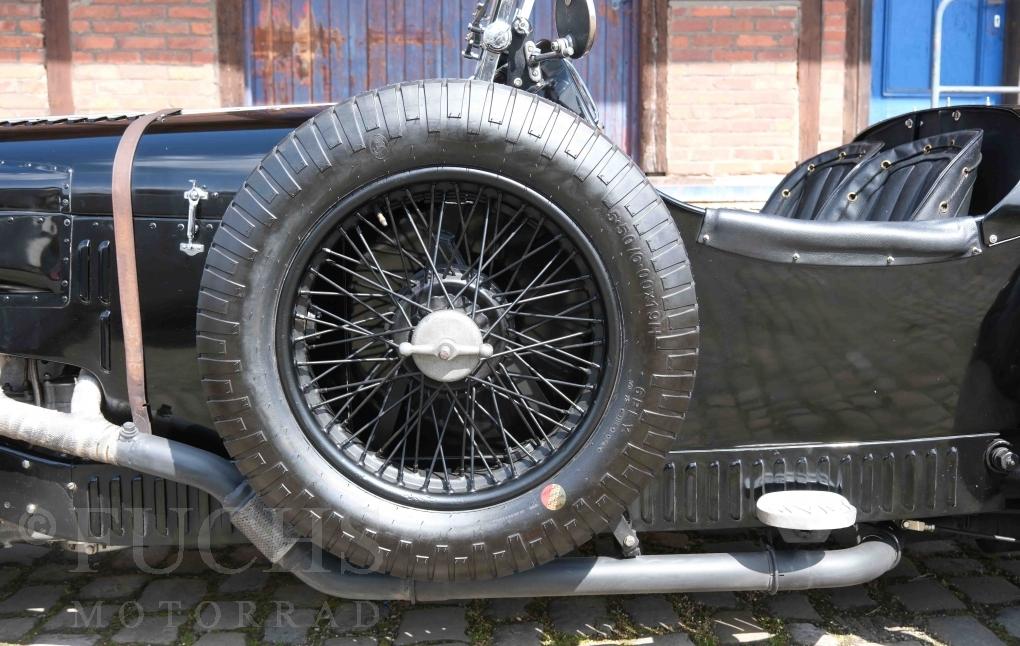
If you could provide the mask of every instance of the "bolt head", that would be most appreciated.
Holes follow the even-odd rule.
[[[31,503],[26,506],[26,512],[29,514],[34,514],[37,510],[37,506]]]
[[[29,469],[31,465],[30,461],[24,459],[21,463],[22,468],[25,469]]]
[[[71,492],[76,491],[77,487],[76,483],[72,482],[68,482],[66,485],[66,489]]]
[[[989,244],[995,244],[999,241],[997,235],[993,234],[988,237],[988,240]]]
[[[637,545],[638,541],[637,537],[633,535],[629,535],[625,537],[624,542],[625,547],[631,548]]]

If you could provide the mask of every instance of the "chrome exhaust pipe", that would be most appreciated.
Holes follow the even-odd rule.
[[[562,558],[529,571],[494,580],[461,582],[417,581],[357,570],[298,535],[255,495],[231,461],[195,447],[157,436],[139,433],[130,423],[120,428],[101,416],[95,378],[83,373],[76,388],[71,415],[12,400],[0,393],[0,436],[89,460],[122,466],[206,491],[220,502],[235,525],[268,559],[320,592],[349,599],[433,602],[458,599],[729,591],[780,591],[856,585],[871,581],[895,567],[900,557],[900,544],[892,533],[878,532],[865,536],[858,545],[845,549],[776,551],[769,549],[755,552],[658,555],[621,559],[606,557]]]

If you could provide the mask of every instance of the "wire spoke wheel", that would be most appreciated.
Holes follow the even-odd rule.
[[[523,196],[500,184],[498,177],[450,171],[449,178],[397,182],[360,201],[347,200],[328,213],[306,243],[304,258],[290,267],[292,293],[279,314],[286,338],[280,363],[292,370],[290,400],[309,437],[338,469],[370,489],[399,500],[424,500],[450,509],[485,505],[519,493],[561,466],[584,441],[604,402],[603,389],[617,344],[607,324],[614,314],[607,275],[590,242],[555,205],[535,195]]]

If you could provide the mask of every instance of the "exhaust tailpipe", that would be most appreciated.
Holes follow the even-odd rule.
[[[237,528],[271,561],[322,593],[351,599],[431,602],[458,599],[730,591],[781,591],[857,585],[871,581],[897,566],[901,546],[893,533],[879,532],[867,536],[857,545],[846,549],[776,551],[769,549],[756,552],[659,555],[622,559],[603,557],[559,559],[529,571],[495,580],[467,582],[417,581],[357,570],[300,537],[255,495],[231,461],[203,450],[158,436],[138,433],[132,426],[119,427],[104,419],[99,408],[98,384],[92,376],[82,372],[72,400],[72,415],[12,400],[0,393],[0,436],[93,461],[118,465],[206,491],[220,502]]]

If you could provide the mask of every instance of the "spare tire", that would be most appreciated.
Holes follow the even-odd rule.
[[[399,84],[358,96],[321,113],[288,136],[266,156],[235,196],[211,245],[201,286],[197,327],[200,367],[208,403],[226,448],[258,494],[304,535],[358,567],[426,580],[477,580],[519,572],[566,554],[616,522],[661,467],[682,424],[693,384],[698,336],[696,297],[684,246],[669,213],[638,167],[600,132],[556,104],[504,86],[452,80]]]

